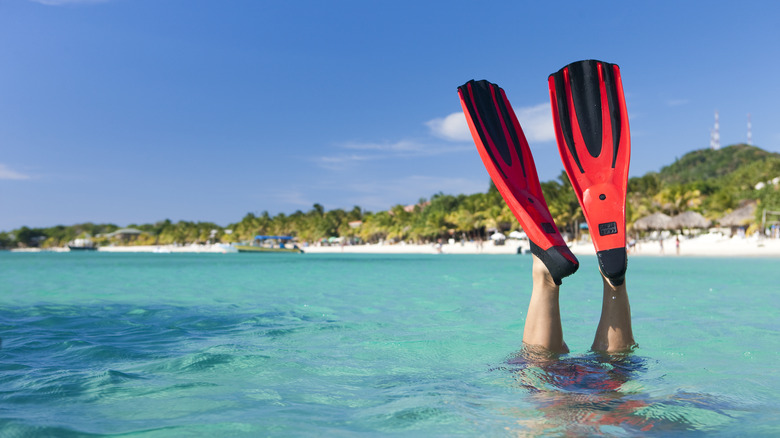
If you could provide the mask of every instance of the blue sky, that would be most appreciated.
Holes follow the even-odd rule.
[[[427,1],[95,0],[0,0],[0,230],[85,222],[150,223],[165,219],[215,222],[223,226],[238,221],[247,213],[308,211],[316,201],[327,209],[360,207],[374,212],[442,192],[450,194],[485,192],[489,180],[463,122],[456,87],[471,79],[488,79],[504,87],[528,136],[542,181],[556,178],[562,170],[551,126],[547,76],[572,61],[593,58],[620,64],[632,131],[632,176],[656,171],[689,151],[708,147],[716,109],[720,114],[721,144],[746,142],[747,113],[752,113],[753,144],[780,153],[780,90],[777,79],[780,65],[780,6],[775,2],[554,2]]]

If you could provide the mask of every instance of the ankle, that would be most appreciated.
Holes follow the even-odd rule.
[[[534,255],[533,258],[532,276],[534,284],[542,284],[548,287],[554,287],[557,289],[558,285],[556,285],[554,280],[547,267],[538,257]]]

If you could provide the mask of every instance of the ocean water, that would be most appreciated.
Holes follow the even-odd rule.
[[[0,253],[0,437],[57,436],[185,437],[190,436],[595,436],[780,436],[780,259],[631,257],[627,280],[638,348],[628,355],[604,356],[589,351],[600,312],[601,286],[594,257],[581,257],[581,271],[564,281],[561,296],[564,335],[572,353],[543,361],[521,352],[521,336],[531,285],[529,256],[273,254],[35,254]]]

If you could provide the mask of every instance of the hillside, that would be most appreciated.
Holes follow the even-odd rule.
[[[684,184],[715,179],[723,179],[735,173],[739,175],[740,183],[754,184],[763,179],[780,175],[780,154],[766,151],[754,146],[739,144],[725,147],[718,150],[703,149],[689,152],[672,164],[662,168],[659,174],[660,181],[665,184]]]

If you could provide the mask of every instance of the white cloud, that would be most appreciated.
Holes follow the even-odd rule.
[[[543,142],[555,140],[554,129],[551,114],[551,107],[549,103],[544,103],[530,107],[522,107],[515,110],[516,115],[526,137],[529,142]],[[426,123],[433,135],[437,137],[453,141],[471,141],[472,139],[464,114],[460,111],[449,115],[443,118],[437,118],[427,122]]]
[[[545,142],[555,140],[555,136],[550,103],[544,103],[531,107],[524,107],[515,111],[517,118],[521,125],[526,138],[530,142]]]
[[[29,0],[36,3],[47,5],[56,6],[74,4],[89,4],[104,3],[110,0]]]
[[[13,170],[9,168],[4,164],[0,163],[0,180],[25,180],[30,179],[30,176]]]
[[[453,141],[470,141],[472,138],[463,112],[455,112],[443,118],[436,118],[425,123],[429,128],[432,134],[437,137]]]

